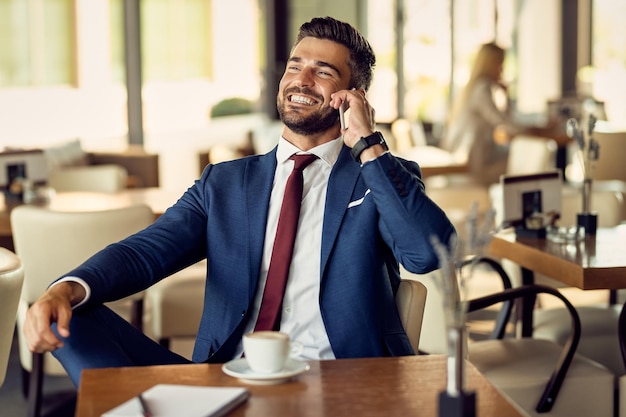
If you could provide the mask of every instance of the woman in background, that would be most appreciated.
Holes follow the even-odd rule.
[[[477,54],[468,83],[452,108],[441,147],[467,160],[470,174],[477,182],[488,184],[498,182],[500,175],[506,172],[508,153],[508,143],[511,137],[521,132],[523,128],[515,123],[505,109],[499,109],[493,96],[499,88],[506,96],[508,102],[507,87],[500,81],[506,52],[493,42],[481,46]]]

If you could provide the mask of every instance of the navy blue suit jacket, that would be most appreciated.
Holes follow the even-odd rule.
[[[330,176],[326,198],[321,251],[320,304],[323,319],[333,351],[337,358],[405,355],[414,353],[402,326],[395,306],[394,295],[400,280],[398,262],[411,272],[425,273],[438,267],[438,260],[430,244],[433,234],[446,243],[455,232],[446,214],[425,195],[419,167],[416,163],[399,159],[388,153],[363,165],[352,160],[348,148],[344,146]],[[170,274],[206,257],[208,264],[204,310],[193,354],[193,362],[224,362],[233,358],[235,348],[240,340],[257,290],[269,203],[276,163],[276,148],[269,153],[207,166],[199,180],[150,227],[118,243],[109,246],[69,274],[83,278],[91,287],[91,297],[86,305],[118,299],[145,289]]]

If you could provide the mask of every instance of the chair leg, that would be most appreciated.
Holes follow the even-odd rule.
[[[28,398],[29,388],[30,372],[29,372],[25,369],[22,366],[21,370],[22,384],[22,393],[24,398],[26,399]]]
[[[44,362],[44,355],[40,353],[33,353],[32,362],[32,369],[30,374],[29,385],[27,417],[40,417],[42,402],[42,389],[44,368],[43,370]]]
[[[168,338],[160,338],[159,341],[158,341],[161,346],[167,349],[170,349],[170,339]]]
[[[143,298],[139,300],[135,300],[132,304],[131,309],[131,324],[141,331],[143,331],[143,315],[144,303]]]

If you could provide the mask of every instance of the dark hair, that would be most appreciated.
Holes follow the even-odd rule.
[[[354,27],[347,23],[339,21],[330,17],[317,17],[301,25],[297,35],[294,47],[305,37],[312,37],[329,40],[346,46],[350,52],[350,57],[349,64],[351,71],[350,87],[358,88],[362,87],[367,91],[371,85],[376,58],[372,49],[368,41]]]

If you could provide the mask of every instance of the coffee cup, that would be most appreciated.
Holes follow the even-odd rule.
[[[243,338],[244,355],[251,370],[255,372],[267,374],[275,373],[281,371],[290,357],[299,355],[302,351],[302,344],[298,342],[291,342],[288,334],[277,331],[258,331],[245,334]]]

